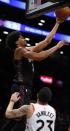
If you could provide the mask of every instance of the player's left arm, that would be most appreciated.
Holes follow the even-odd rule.
[[[16,92],[12,94],[11,98],[5,113],[6,118],[18,118],[23,116],[27,114],[29,106],[30,105],[25,105],[17,109],[13,109],[15,103],[20,99],[19,94],[20,93]]]
[[[34,46],[31,48],[30,49],[35,52],[39,52],[45,48],[47,45],[48,47],[49,42],[50,44],[52,40],[60,24],[61,23],[57,21],[51,32],[49,34],[44,40],[40,42],[35,46]]]
[[[17,109],[12,109],[8,110],[8,107],[5,114],[6,118],[10,118],[8,119],[15,118],[20,118],[25,115],[27,115],[27,110],[28,112],[29,105],[25,105]]]

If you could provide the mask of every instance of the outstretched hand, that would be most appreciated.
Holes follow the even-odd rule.
[[[65,22],[63,21],[67,21],[65,20],[69,17],[70,13],[70,8],[68,7],[62,7],[64,8],[59,8],[55,10],[56,18],[56,22],[59,23],[59,24]]]
[[[68,42],[64,40],[64,45],[68,45],[69,47],[69,43]]]
[[[58,48],[60,48],[65,45],[69,45],[69,43],[64,40],[63,41],[59,41],[57,44]]]
[[[20,98],[21,100],[20,93],[18,92],[16,92],[12,94],[10,100],[11,101],[12,101],[16,103]]]
[[[56,17],[56,22],[60,24],[64,22],[65,20],[61,18]]]

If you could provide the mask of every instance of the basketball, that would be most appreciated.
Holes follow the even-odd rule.
[[[68,7],[63,7],[65,8],[60,8],[55,10],[56,17],[60,18],[61,19],[66,20],[70,14],[70,8]]]

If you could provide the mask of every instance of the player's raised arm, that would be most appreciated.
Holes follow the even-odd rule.
[[[16,92],[12,94],[11,98],[5,113],[6,118],[18,118],[24,116],[22,115],[26,115],[27,111],[28,111],[29,105],[24,105],[21,107],[17,109],[13,109],[14,105],[20,98],[19,94],[20,93]]]
[[[48,46],[49,42],[50,44],[52,40],[60,24],[61,22],[62,24],[62,20],[57,18],[56,17],[56,21],[55,25],[52,30],[49,34],[44,40],[40,42],[35,46],[34,46],[32,50],[36,52],[38,52],[42,50],[47,46]]]
[[[63,46],[67,44],[68,45],[65,41],[60,41],[57,43],[58,44],[53,47],[47,50],[39,52],[39,53],[31,51],[23,50],[22,48],[21,52],[24,57],[29,58],[36,61],[40,61],[45,59],[51,55],[52,54]]]

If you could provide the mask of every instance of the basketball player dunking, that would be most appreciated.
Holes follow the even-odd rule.
[[[43,51],[44,48],[50,44],[60,24],[64,20],[60,19],[58,19],[57,18],[56,23],[49,35],[42,41],[40,42],[35,46],[27,47],[27,44],[24,38],[20,32],[16,31],[13,32],[9,34],[6,40],[6,43],[9,48],[13,54],[13,60],[15,64],[16,73],[15,78],[13,81],[14,81],[12,87],[12,91],[13,89],[12,93],[15,92],[20,92],[22,97],[22,100],[21,98],[19,105],[18,103],[18,107],[19,107],[24,104],[28,104],[31,98],[30,95],[32,93],[30,93],[32,89],[32,76],[33,72],[32,67],[33,60],[36,61],[40,61],[47,58],[49,56],[64,45],[66,44],[65,41],[61,41],[55,46],[47,50]],[[28,61],[32,60],[31,61],[31,62]],[[24,101],[23,99],[24,96]]]

